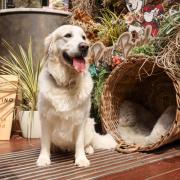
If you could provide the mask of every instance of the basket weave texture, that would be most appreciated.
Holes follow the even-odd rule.
[[[111,134],[115,138],[118,143],[117,151],[128,153],[136,151],[148,151],[156,149],[163,145],[171,142],[177,139],[180,139],[180,80],[173,77],[170,72],[166,71],[162,68],[160,68],[153,62],[155,61],[148,60],[144,57],[130,57],[129,60],[121,64],[114,69],[108,78],[105,84],[103,91],[101,102],[101,110],[102,124],[105,131]],[[137,102],[150,109],[153,114],[158,118],[168,105],[177,104],[176,116],[168,133],[164,136],[157,142],[153,144],[148,146],[142,147],[136,144],[131,145],[126,143],[121,137],[118,131],[118,126],[119,120],[118,118],[119,108],[122,102],[127,99],[132,100]]]

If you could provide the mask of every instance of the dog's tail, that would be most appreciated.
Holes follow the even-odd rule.
[[[88,118],[86,123],[85,130],[86,142],[87,144],[91,144],[92,145],[94,149],[110,149],[115,148],[117,144],[116,142],[110,134],[102,135],[101,135],[97,133],[96,132],[94,127],[95,123],[93,118]]]
[[[92,141],[92,144],[95,149],[110,149],[115,148],[117,144],[116,142],[110,134],[102,135],[101,135],[97,133],[95,133]]]

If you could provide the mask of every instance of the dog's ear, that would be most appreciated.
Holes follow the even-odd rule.
[[[105,48],[106,48],[102,42],[98,42],[94,43],[91,47],[90,51],[90,55],[93,61],[96,65],[100,64],[98,63],[99,61],[102,57],[104,53]]]
[[[45,38],[44,43],[44,49],[46,57],[51,51],[52,53],[52,49],[53,37],[52,33],[50,34]]]

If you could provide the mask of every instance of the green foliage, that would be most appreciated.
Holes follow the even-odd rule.
[[[176,36],[176,35],[180,30],[180,12],[178,12],[170,16],[168,13],[166,16],[165,15],[160,25],[160,27],[158,37],[155,38],[154,42],[154,46],[156,51],[156,55],[157,55],[166,47],[170,40],[171,39]]]
[[[110,72],[107,71],[104,67],[100,67],[98,71],[98,75],[93,77],[94,83],[94,88],[92,94],[92,105],[94,110],[94,114],[96,121],[98,121],[100,117],[99,118],[100,111],[100,107],[101,97],[103,89],[104,83]]]
[[[99,27],[98,28],[99,32],[98,34],[102,42],[103,42],[108,46],[112,45],[118,38],[122,33],[126,31],[126,25],[124,20],[111,11],[107,9],[103,10],[101,12],[102,17],[99,17],[100,23],[101,23]]]
[[[178,12],[170,16],[169,14],[165,15],[162,21],[161,22],[158,36],[153,39],[149,44],[141,45],[143,46],[133,48],[132,51],[133,54],[143,54],[149,56],[157,56],[166,46],[171,38],[177,34],[177,33],[180,29],[180,12]]]
[[[161,23],[159,36],[161,37],[168,36],[173,34],[179,30],[180,26],[180,12],[178,12],[170,16],[165,16],[164,20]]]
[[[27,52],[25,50],[21,45],[17,45],[19,50],[17,53],[16,51],[9,43],[4,40],[3,39],[3,44],[6,49],[7,49],[8,53],[9,54],[5,57],[1,57],[0,55],[0,61],[1,59],[2,66],[0,69],[0,74],[10,75],[14,75],[19,77],[19,81],[20,81],[18,88],[20,88],[22,91],[23,102],[22,106],[24,110],[32,110],[32,111],[36,110],[37,99],[38,89],[38,79],[42,64],[40,61],[33,61],[36,62],[36,65],[33,64],[32,43],[30,39],[30,43],[29,41]]]
[[[145,44],[139,47],[135,47],[132,49],[132,53],[135,54],[140,54],[144,55],[151,56],[155,55],[155,48],[153,44],[149,45],[151,44]]]

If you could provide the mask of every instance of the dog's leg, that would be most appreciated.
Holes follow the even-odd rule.
[[[84,147],[85,149],[84,145],[85,147],[84,142],[84,124],[80,125],[77,128],[76,137],[75,152],[75,165],[79,166],[80,167],[86,167],[90,165],[90,163],[88,159],[86,157]]]
[[[41,136],[41,151],[38,159],[36,165],[37,163],[37,166],[43,167],[47,166],[51,164],[50,155],[50,150],[51,140],[50,135],[51,137],[51,131],[49,126],[48,128],[48,126],[44,121],[41,128],[42,131]]]
[[[90,155],[94,153],[94,149],[92,143],[93,138],[95,134],[96,134],[94,125],[95,123],[93,118],[88,118],[85,124],[85,150],[86,154],[90,154]]]
[[[85,149],[86,154],[92,155],[93,153],[94,155],[94,147],[93,149],[92,145],[88,145]]]

